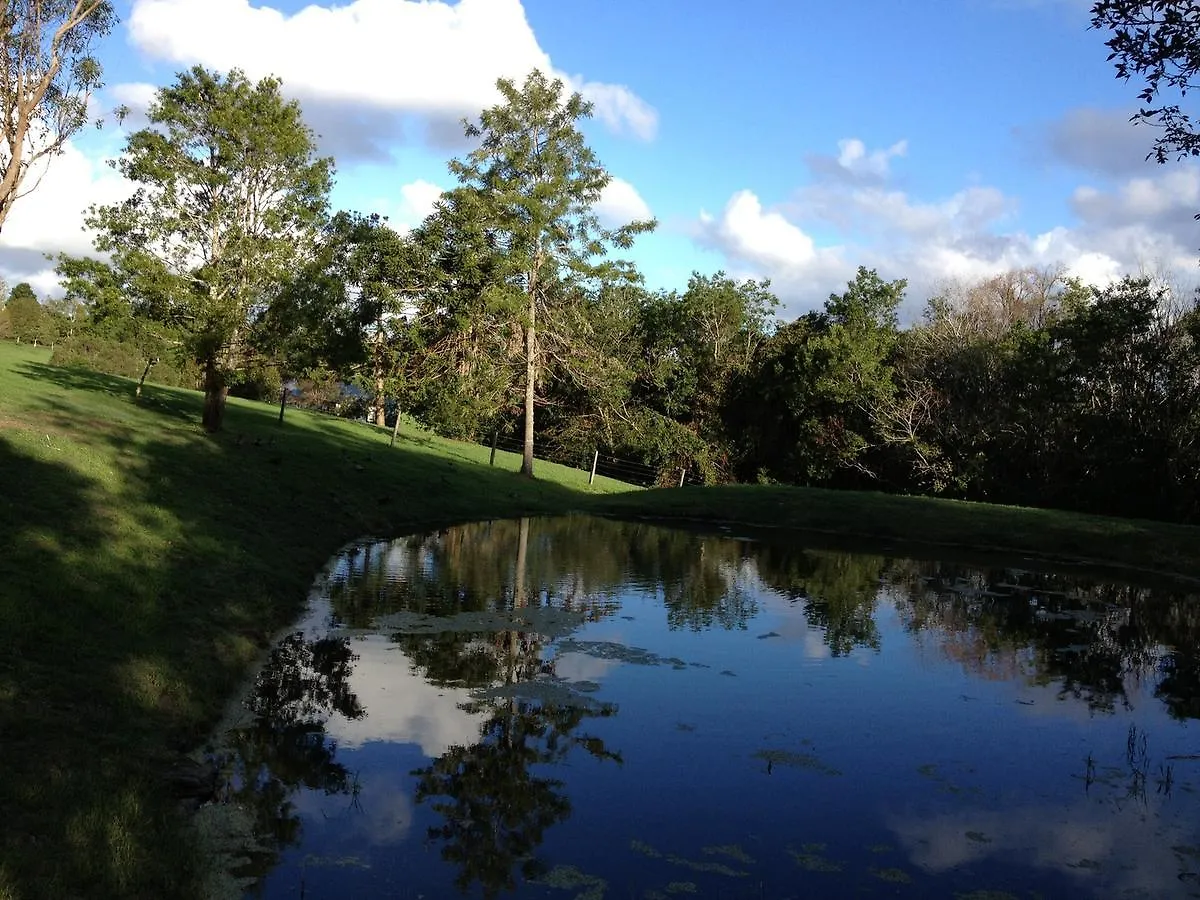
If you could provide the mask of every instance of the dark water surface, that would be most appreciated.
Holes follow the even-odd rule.
[[[1200,897],[1200,609],[1196,597],[1081,577],[834,552],[580,517],[484,523],[346,549],[330,563],[311,625],[279,644],[248,702],[250,712],[224,752],[228,803],[245,806],[257,821],[258,848],[240,874],[260,876],[249,897],[300,898],[502,896],[572,898],[1005,897]]]

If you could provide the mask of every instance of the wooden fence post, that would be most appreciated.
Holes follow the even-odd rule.
[[[498,426],[493,433],[493,439],[491,445],[490,458],[489,465],[494,467],[498,440]]]

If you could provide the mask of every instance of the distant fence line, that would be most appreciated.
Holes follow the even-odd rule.
[[[656,469],[639,461],[620,457],[595,449],[573,467],[589,473],[589,484],[593,483],[597,475],[646,487],[665,485],[681,486],[688,485],[703,485],[703,480],[684,468],[670,469]],[[521,455],[523,451],[523,442],[494,434],[490,440],[480,441],[483,445],[491,448],[490,464],[494,465],[497,450]],[[558,464],[571,465],[558,459],[552,460],[535,454],[535,459]]]

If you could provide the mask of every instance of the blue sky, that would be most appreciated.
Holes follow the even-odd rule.
[[[281,77],[338,163],[334,207],[383,212],[400,228],[415,225],[450,181],[445,161],[465,150],[458,121],[494,101],[494,79],[549,68],[596,103],[596,117],[585,126],[590,143],[616,179],[601,209],[611,221],[650,212],[661,224],[633,253],[653,288],[683,288],[691,270],[771,278],[788,318],[818,305],[864,264],[910,282],[907,316],[948,281],[977,279],[1015,266],[1059,266],[1098,284],[1125,272],[1155,271],[1189,288],[1196,282],[1200,229],[1191,214],[1200,208],[1200,170],[1188,162],[1161,166],[1144,161],[1154,133],[1128,124],[1138,87],[1115,80],[1100,33],[1089,30],[1087,0],[843,0],[841,4],[747,0],[735,4],[673,0],[445,0],[321,0],[121,0],[122,24],[100,49],[108,86],[97,99],[98,110],[124,102],[137,110],[180,69],[195,63]],[[86,252],[90,240],[74,226],[88,202],[110,202],[129,190],[103,162],[119,152],[125,133],[113,125],[81,135],[51,168],[41,188],[18,205],[0,239],[0,275],[52,292],[54,283],[44,252]]]

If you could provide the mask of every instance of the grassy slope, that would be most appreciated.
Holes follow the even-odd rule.
[[[231,401],[224,434],[209,438],[198,429],[199,397],[187,391],[150,387],[141,405],[133,403],[131,381],[49,367],[46,352],[0,342],[0,822],[0,898],[96,896],[181,898],[192,893],[197,863],[181,834],[173,800],[162,789],[162,773],[180,753],[196,746],[274,630],[296,615],[313,575],[341,543],[364,534],[392,535],[465,520],[590,508],[615,514],[750,524],[1001,548],[1060,557],[1081,557],[1200,575],[1200,532],[1190,529],[1045,512],[870,495],[778,488],[710,488],[605,494],[624,487],[604,480],[589,492],[583,472],[542,464],[535,483],[516,476],[517,458],[501,453],[496,468],[486,466],[487,450],[406,431],[396,449],[388,449],[386,434],[366,426],[293,411],[281,430],[270,406]]]

